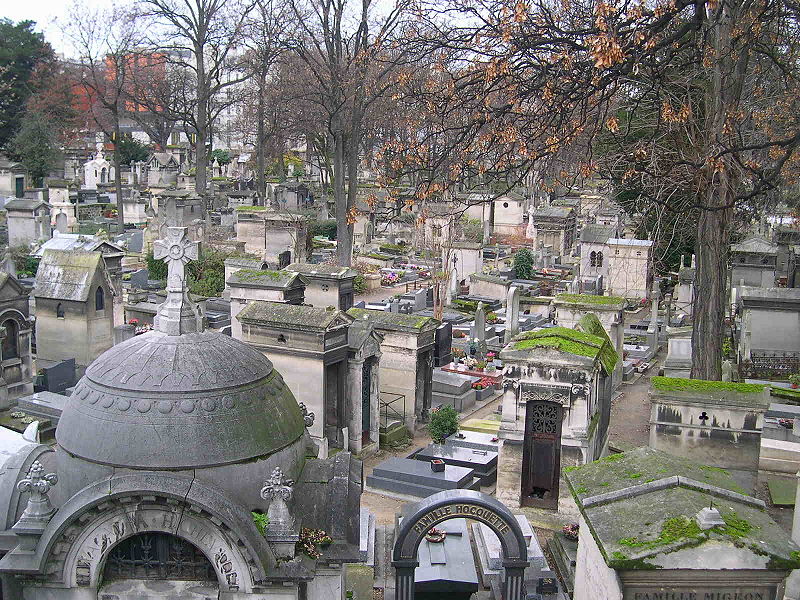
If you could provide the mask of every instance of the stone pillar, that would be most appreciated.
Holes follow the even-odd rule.
[[[370,365],[371,372],[370,383],[371,381],[370,404],[370,441],[376,443],[379,441],[380,414],[380,379],[379,377],[380,369],[379,369],[381,354],[376,354]]]
[[[396,573],[395,588],[395,600],[414,600],[414,588],[415,570],[418,565],[418,561],[403,560],[401,561],[393,561],[392,563],[395,568]]]
[[[504,343],[508,344],[518,332],[519,324],[519,315],[520,289],[515,286],[511,286],[508,291],[506,306],[506,326],[504,338]]]
[[[348,360],[348,406],[350,417],[347,422],[348,426],[349,447],[350,451],[356,454],[360,453],[362,448],[362,437],[361,433],[362,425],[362,395],[363,371],[365,360]]]
[[[504,561],[505,579],[503,589],[503,600],[525,600],[526,595],[525,588],[524,571],[528,563],[521,561]]]
[[[791,539],[796,543],[800,545],[800,510],[795,510],[794,514],[792,531],[791,535]],[[798,484],[796,494],[796,501],[795,505],[796,507],[800,506],[800,470],[796,475],[798,480]]]

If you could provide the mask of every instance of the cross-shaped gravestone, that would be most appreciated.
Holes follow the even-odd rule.
[[[196,309],[188,297],[188,289],[186,283],[186,263],[198,258],[198,242],[193,242],[188,239],[186,227],[166,227],[165,239],[154,241],[154,258],[166,260],[168,266],[167,289],[167,296],[165,301],[160,307],[154,321],[155,329],[169,335],[178,335],[198,331],[198,317]]]

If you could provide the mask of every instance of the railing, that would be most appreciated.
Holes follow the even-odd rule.
[[[403,424],[405,423],[406,414],[405,413],[405,395],[386,392],[380,392],[379,402],[380,404],[379,412],[380,416],[380,429],[384,430],[388,428],[390,421],[398,421]],[[399,403],[400,408],[396,407]]]

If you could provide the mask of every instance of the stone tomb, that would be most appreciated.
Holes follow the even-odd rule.
[[[497,479],[497,452],[433,443],[415,452],[412,457],[421,461],[429,462],[434,459],[441,459],[448,465],[464,467],[473,469],[476,476],[480,477],[482,486],[492,485]]]
[[[622,454],[615,454],[563,474],[581,513],[573,600],[692,600],[776,600],[783,581],[792,569],[800,568],[800,548],[770,516],[763,501],[741,493],[741,489],[729,473],[649,448],[641,448]]]
[[[499,444],[499,440],[495,435],[465,430],[461,430],[456,433],[445,438],[445,445],[449,446],[481,450],[485,450],[491,452],[498,452]]]
[[[460,597],[467,598],[478,589],[478,577],[473,556],[466,519],[450,519],[436,527],[447,534],[442,542],[433,542],[423,539],[419,547],[417,556],[420,563],[415,572],[415,597],[419,600]]]
[[[472,384],[478,380],[478,378],[466,375],[462,375],[440,370],[442,369],[434,369],[433,378],[432,407],[447,405],[453,406],[459,414],[473,406],[476,400],[476,390],[472,389]]]
[[[772,403],[764,416],[760,448],[758,468],[762,470],[785,473],[793,475],[800,470],[800,406]]]
[[[451,489],[465,489],[480,490],[480,478],[476,477],[473,469],[458,466],[446,465],[444,470],[440,472],[434,472],[431,468],[430,463],[406,458],[392,457],[376,466],[371,474],[366,477],[366,485],[378,493],[403,497],[423,498],[441,491]]]
[[[752,489],[758,466],[763,417],[769,406],[770,394],[768,385],[730,383],[677,378],[653,377],[651,383],[650,447],[732,471],[745,489]]]

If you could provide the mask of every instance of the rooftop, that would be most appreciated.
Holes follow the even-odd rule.
[[[533,218],[566,218],[573,214],[574,211],[572,207],[565,207],[547,206],[535,210],[531,213]]]
[[[40,206],[49,206],[47,203],[41,200],[15,198],[5,203],[4,208],[8,210],[26,210],[30,211],[34,210]]]
[[[348,325],[352,320],[341,311],[302,305],[294,305],[276,302],[260,301],[251,301],[236,317],[240,322],[251,324],[262,324],[304,331],[324,331],[342,325]]]
[[[766,410],[769,404],[770,398],[769,385],[715,381],[681,378],[655,376],[651,378],[652,394],[660,403],[670,397],[677,398],[679,402],[684,402],[688,399],[735,406],[742,406]]]
[[[677,561],[665,555],[707,544],[704,554],[713,565],[713,559],[707,553],[729,554],[736,548],[751,552],[750,564],[759,563],[768,569],[800,569],[800,550],[769,516],[762,501],[746,495],[727,470],[700,464],[645,447],[620,454],[615,454],[582,466],[564,468],[564,477],[607,564],[616,569],[658,569]],[[700,510],[710,506],[713,502],[726,524],[702,531],[694,519]],[[682,559],[697,562],[697,554]]]
[[[285,267],[284,270],[311,276],[341,279],[352,278],[358,275],[357,271],[349,267],[345,267],[334,265],[327,265],[307,263],[292,263]]]
[[[36,281],[33,293],[34,297],[77,301],[87,301],[95,274],[103,265],[101,252],[93,252],[57,250],[46,250],[40,262],[36,276]]]
[[[60,233],[54,230],[52,238],[44,242],[33,254],[33,256],[41,257],[46,250],[89,251],[87,252],[99,251],[105,255],[111,255],[116,254],[121,255],[125,253],[124,248],[112,242],[93,235],[86,235],[71,233]]]
[[[610,245],[631,246],[646,247],[650,247],[653,245],[653,241],[649,240],[630,239],[618,238],[610,238],[607,243]]]
[[[589,358],[593,360],[599,360],[608,375],[613,371],[618,359],[617,354],[610,342],[607,335],[601,336],[585,331],[580,331],[563,327],[553,327],[536,331],[526,332],[517,336],[511,344],[510,351],[534,351],[538,349],[547,349]]]
[[[234,286],[276,288],[284,289],[297,285],[304,285],[300,275],[293,272],[242,268],[232,273],[228,278],[227,283]]]
[[[555,296],[555,304],[568,304],[579,305],[601,309],[604,307],[611,309],[622,310],[627,302],[624,298],[615,296],[602,296],[587,294],[569,294],[563,293]]]
[[[758,236],[753,236],[731,246],[731,252],[744,253],[767,254],[776,255],[778,251],[778,245]]]
[[[356,319],[370,319],[376,327],[380,329],[387,329],[401,331],[411,331],[420,332],[434,329],[439,326],[439,321],[431,317],[408,315],[377,310],[352,308],[347,311],[348,315]]]
[[[596,224],[589,224],[583,227],[580,234],[580,241],[588,243],[605,243],[613,236],[617,229],[612,225]]]

